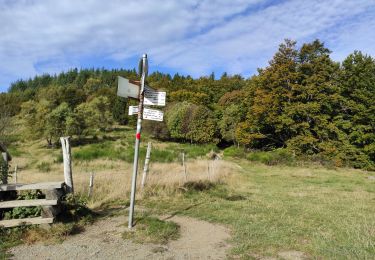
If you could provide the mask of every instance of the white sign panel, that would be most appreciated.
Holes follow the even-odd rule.
[[[146,105],[165,106],[166,100],[166,92],[161,92],[152,90],[148,88],[146,88],[144,94],[144,104]]]
[[[157,121],[163,121],[163,112],[158,110],[146,108],[144,108],[143,111],[143,119]],[[138,106],[129,106],[129,111],[128,115],[134,115],[138,114]]]
[[[138,106],[129,106],[129,111],[128,115],[133,115],[138,113]]]
[[[118,88],[117,95],[125,98],[129,98],[127,97],[138,99],[139,97],[139,86],[135,84],[129,82],[129,80],[125,78],[118,76]]]
[[[157,121],[163,121],[163,113],[162,111],[146,108],[144,108],[143,115],[143,119]]]

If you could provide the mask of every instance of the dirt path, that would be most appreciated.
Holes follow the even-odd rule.
[[[225,259],[229,246],[225,241],[230,237],[227,229],[223,227],[206,222],[187,217],[175,216],[168,219],[177,223],[181,226],[181,238],[166,245],[142,244],[136,244],[128,240],[122,239],[121,233],[127,229],[123,224],[127,222],[125,215],[101,220],[86,228],[83,233],[70,237],[61,244],[47,245],[40,244],[30,245],[23,245],[12,248],[10,252],[15,256],[11,259]]]

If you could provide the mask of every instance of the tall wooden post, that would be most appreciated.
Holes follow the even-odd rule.
[[[65,183],[67,187],[67,193],[74,193],[74,189],[73,182],[72,173],[71,156],[70,137],[61,137],[60,139],[62,147],[63,156],[64,170],[64,177]]]
[[[183,152],[182,155],[182,162],[184,170],[185,182],[187,182],[187,169],[185,159],[185,152]]]
[[[17,185],[17,177],[18,165],[16,164],[14,172],[14,181]]]
[[[90,175],[89,188],[88,196],[89,198],[93,195],[92,194],[94,179],[94,175],[91,171]]]
[[[147,150],[146,155],[145,163],[144,168],[142,179],[141,186],[143,190],[146,180],[149,167],[150,156],[151,150],[151,142],[148,142]]]

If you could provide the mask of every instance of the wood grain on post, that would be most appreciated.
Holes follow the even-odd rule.
[[[150,156],[151,152],[151,142],[148,142],[148,144],[147,149],[145,162],[143,174],[142,178],[141,187],[143,190],[146,180],[149,167]]]
[[[91,172],[90,174],[89,187],[88,197],[91,197],[92,195],[94,180],[94,174]]]
[[[14,183],[17,184],[17,175],[18,165],[15,166],[14,175]]]
[[[64,194],[64,193],[63,189],[60,188],[58,189],[47,190],[44,192],[46,196],[47,201],[48,200],[56,200],[57,202],[57,204],[55,205],[42,206],[42,217],[48,218],[52,218],[58,215],[61,211],[61,206],[60,202],[61,198]]]
[[[63,156],[64,170],[64,178],[66,185],[67,189],[67,193],[74,193],[74,189],[73,182],[72,173],[71,156],[70,137],[61,137],[60,139],[62,147]]]

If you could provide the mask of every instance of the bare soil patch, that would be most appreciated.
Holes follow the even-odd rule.
[[[229,231],[224,227],[203,221],[181,216],[174,216],[167,219],[175,222],[180,225],[181,231],[181,237],[175,241],[171,241],[168,245],[146,244],[137,244],[128,240],[124,240],[121,235],[127,228],[127,216],[125,214],[120,216],[110,217],[96,222],[92,225],[87,227],[83,233],[72,236],[66,239],[63,243],[47,245],[45,244],[23,245],[12,248],[9,252],[14,255],[12,259],[225,259],[229,245],[226,241],[230,238]]]

